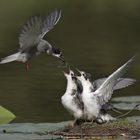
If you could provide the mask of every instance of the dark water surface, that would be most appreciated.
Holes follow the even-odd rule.
[[[91,73],[95,79],[108,76],[110,74],[137,52],[139,55],[140,49],[140,0],[120,0],[116,1],[108,0],[90,0],[86,1],[78,0],[27,0],[0,0],[0,57],[4,57],[17,51],[19,46],[18,43],[18,35],[22,26],[28,18],[34,15],[47,15],[52,10],[56,8],[62,9],[62,16],[59,23],[55,27],[46,37],[51,44],[62,49],[66,59],[72,66],[86,71]],[[15,113],[17,117],[13,122],[57,122],[71,119],[70,115],[63,108],[60,101],[61,97],[65,91],[66,85],[66,81],[62,72],[63,68],[59,68],[56,66],[60,65],[59,61],[45,54],[34,58],[30,62],[30,71],[25,72],[23,63],[15,62],[3,65],[0,65],[0,104]],[[127,76],[137,79],[138,81],[135,85],[127,88],[120,91],[116,92],[115,96],[140,95],[139,90],[140,92],[140,56],[138,55],[136,62],[126,75]]]

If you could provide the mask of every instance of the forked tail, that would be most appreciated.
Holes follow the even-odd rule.
[[[8,63],[14,61],[18,60],[20,53],[20,52],[13,54],[9,56],[5,57],[0,60],[0,64]]]

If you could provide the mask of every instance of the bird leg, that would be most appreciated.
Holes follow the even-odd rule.
[[[27,63],[25,63],[25,71],[27,72],[29,68],[29,64]]]
[[[112,111],[113,111],[117,113],[121,114],[123,113],[116,108],[114,107],[113,106]]]

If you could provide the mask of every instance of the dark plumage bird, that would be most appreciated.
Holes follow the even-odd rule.
[[[19,36],[19,42],[20,48],[18,52],[16,53],[1,59],[0,65],[1,64],[8,63],[13,61],[17,61],[21,62],[26,63],[26,70],[28,70],[28,65],[26,62],[34,56],[36,56],[43,53],[46,53],[58,58],[64,62],[65,62],[61,52],[58,48],[52,47],[52,45],[47,41],[43,39],[46,34],[47,33],[56,25],[59,20],[61,16],[61,11],[59,10],[55,10],[50,13],[44,18],[37,16],[33,17],[29,20],[27,22],[23,27],[23,28]]]

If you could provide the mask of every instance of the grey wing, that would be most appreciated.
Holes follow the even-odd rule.
[[[39,43],[39,42],[44,36],[44,35],[54,27],[54,25],[56,25],[59,20],[61,15],[61,11],[59,10],[55,10],[53,11],[44,18],[39,17],[37,16],[33,17],[29,20],[27,22],[23,27],[23,28],[19,36],[20,51],[24,51],[25,50],[29,48],[27,47],[31,47]]]
[[[129,78],[120,78],[117,80],[117,84],[114,86],[113,90],[116,90],[124,88],[135,83],[137,81],[135,79]]]
[[[77,79],[77,84],[76,82],[77,86],[77,90],[79,94],[82,94],[83,88],[81,81]]]
[[[135,83],[137,81],[135,79],[129,78],[119,78],[118,80],[117,78],[117,83],[116,84],[113,88],[113,90],[116,90],[124,88]],[[100,78],[102,79],[98,79],[93,82],[93,83],[95,90],[98,89],[107,78]]]
[[[135,57],[133,57],[123,65],[108,77],[99,88],[100,89],[98,89],[94,92],[93,96],[96,96],[97,97],[99,102],[100,102],[100,105],[102,105],[109,101],[113,93],[113,88],[116,84],[117,83],[117,79],[118,79],[124,75],[128,69],[132,64],[134,60]]]
[[[95,90],[98,89],[107,78],[101,78],[96,80],[93,82],[93,85]]]
[[[42,31],[42,35],[40,36],[44,37],[44,35],[52,29],[58,22],[61,16],[61,10],[55,10],[52,12],[47,16],[46,17],[44,20],[44,21],[43,25],[44,24]]]

